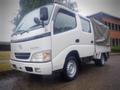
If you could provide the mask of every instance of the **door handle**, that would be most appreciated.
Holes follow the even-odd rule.
[[[90,42],[93,43],[93,41]]]
[[[81,41],[78,39],[76,39],[75,42],[78,43]]]

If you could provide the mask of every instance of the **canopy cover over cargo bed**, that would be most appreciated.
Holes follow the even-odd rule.
[[[97,20],[93,18],[90,18],[90,20],[91,20],[94,32],[95,44],[98,45],[109,46],[110,44],[109,30],[109,28],[105,25]]]

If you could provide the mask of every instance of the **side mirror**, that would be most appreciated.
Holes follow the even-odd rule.
[[[40,23],[40,22],[39,18],[35,17],[34,20],[34,21],[38,26]]]
[[[48,20],[48,9],[45,7],[44,7],[40,9],[40,20],[43,21]]]

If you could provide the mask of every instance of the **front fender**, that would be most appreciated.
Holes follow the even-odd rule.
[[[68,54],[72,51],[77,51],[79,47],[79,45],[73,45],[71,46],[70,46],[64,49],[56,56],[54,56],[56,57],[52,59],[53,69],[53,71],[61,69],[63,69],[63,68],[65,61],[66,58]]]

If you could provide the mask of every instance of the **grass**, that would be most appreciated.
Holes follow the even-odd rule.
[[[10,51],[0,51],[0,60],[9,60],[10,58]]]
[[[0,72],[11,70],[11,68],[9,63],[0,63]]]
[[[111,48],[113,54],[114,53],[120,53],[120,46],[116,46]]]
[[[0,65],[0,72],[11,70],[11,69],[8,59],[9,61],[10,57],[10,51],[0,51],[0,62],[1,60]],[[8,61],[5,61],[3,60],[7,60]]]

